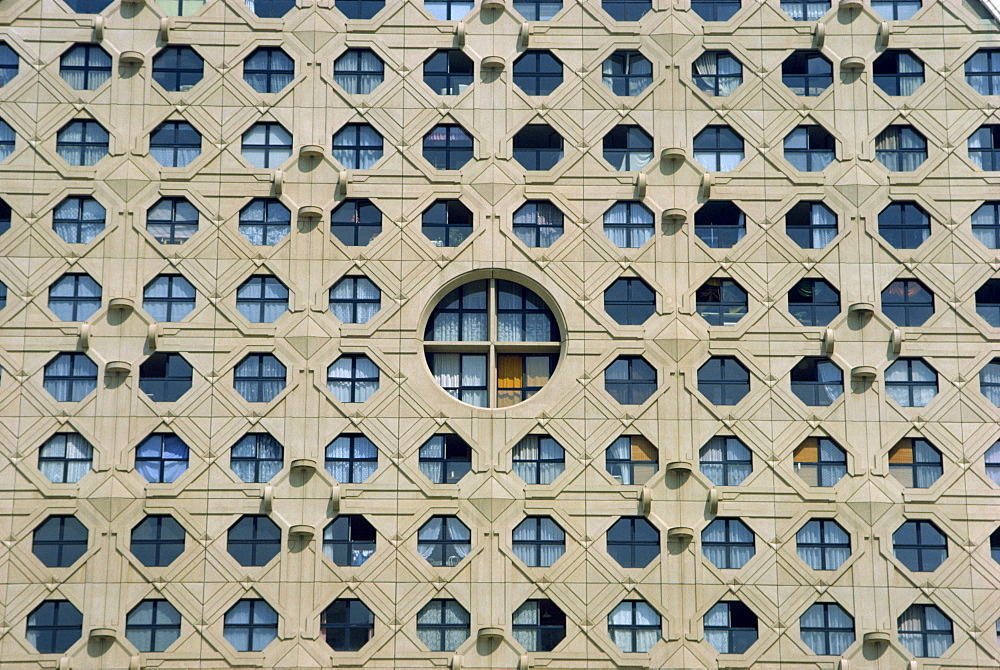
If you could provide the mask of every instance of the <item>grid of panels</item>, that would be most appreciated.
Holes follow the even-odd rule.
[[[0,402],[7,544],[0,595],[12,633],[0,640],[0,657],[13,667],[38,663],[24,635],[27,616],[43,599],[68,599],[82,610],[85,630],[111,628],[122,643],[105,649],[102,664],[125,667],[134,650],[124,638],[126,614],[143,598],[166,597],[182,615],[181,638],[157,659],[162,667],[223,667],[251,659],[226,645],[222,619],[238,599],[264,598],[279,614],[278,639],[251,658],[268,667],[301,667],[296,653],[331,658],[319,632],[320,613],[337,598],[360,597],[376,615],[374,638],[357,653],[332,655],[331,662],[427,668],[452,654],[428,652],[417,634],[418,612],[433,598],[454,598],[471,613],[472,637],[457,649],[465,667],[515,667],[521,650],[511,636],[511,614],[528,598],[550,597],[567,615],[567,639],[543,657],[551,667],[627,665],[717,667],[700,620],[721,599],[740,599],[759,616],[759,641],[726,665],[808,662],[815,657],[795,632],[800,616],[819,598],[833,599],[855,617],[857,633],[890,631],[892,654],[908,657],[896,638],[897,619],[912,603],[933,604],[951,618],[958,633],[944,660],[952,668],[996,665],[997,572],[988,549],[995,489],[982,455],[1000,436],[995,407],[979,393],[978,371],[997,355],[996,332],[976,315],[972,295],[1000,267],[1000,256],[973,237],[969,219],[1000,179],[977,169],[965,151],[967,137],[996,113],[996,100],[976,94],[963,79],[963,64],[978,48],[997,45],[996,24],[971,8],[931,2],[888,45],[916,53],[927,66],[927,82],[906,98],[886,96],[865,73],[843,76],[819,96],[797,97],[781,84],[781,63],[793,50],[816,48],[815,23],[792,23],[775,3],[747,3],[728,23],[705,23],[684,6],[656,6],[638,24],[617,24],[595,3],[568,4],[551,22],[531,24],[526,45],[517,13],[475,9],[459,23],[434,21],[419,3],[393,4],[369,21],[345,21],[328,2],[310,3],[278,19],[256,19],[241,3],[213,0],[166,24],[168,43],[193,45],[205,60],[205,79],[184,92],[166,93],[149,76],[163,14],[158,4],[109,5],[99,39],[117,64],[132,50],[145,62],[92,91],[74,91],[58,76],[59,57],[70,45],[96,37],[90,17],[75,15],[60,0],[16,1],[0,8],[0,35],[21,57],[19,73],[0,89],[4,119],[17,134],[13,153],[0,164],[13,221],[0,240],[0,276],[9,294],[0,318]],[[487,276],[481,268],[537,286],[565,321],[564,356],[549,386],[524,404],[498,412],[462,406],[432,384],[420,343],[427,308],[459,281]],[[42,369],[57,352],[82,348],[100,365],[122,360],[136,371],[151,346],[183,353],[196,371],[194,388],[173,404],[154,403],[138,392],[136,375],[102,375],[98,389],[79,403],[57,403],[42,389]],[[692,542],[668,540],[670,528],[704,529],[716,515],[738,515],[762,541],[755,556],[736,573],[716,569]],[[843,370],[872,365],[877,381],[855,380],[829,408],[806,407],[790,392],[789,371],[803,356],[829,355]],[[31,532],[50,515],[74,514],[92,531],[83,569],[40,569],[31,552]],[[363,485],[338,485],[323,471],[289,467],[295,459],[319,460],[336,435],[361,432],[380,449],[379,467]],[[361,567],[340,569],[324,556],[318,538],[331,519],[331,497],[344,514],[365,513],[375,526],[379,548]],[[264,506],[281,529],[287,546],[268,566],[242,569],[226,552],[226,531],[243,514],[259,514]],[[114,298],[133,301],[156,275],[179,273],[196,286],[197,307],[183,322],[155,325],[141,309],[111,309]],[[65,272],[87,272],[105,288],[105,306],[83,328],[58,322],[45,310],[46,288]],[[661,532],[663,552],[643,570],[619,568],[605,554],[604,533],[618,518],[639,512]],[[186,550],[167,568],[146,568],[129,553],[129,533],[146,515],[172,514],[189,533]],[[850,56],[872,59],[880,19],[865,9],[825,13],[822,52],[838,66]],[[898,350],[904,356],[924,356],[939,374],[939,394],[924,408],[901,408],[885,395],[880,376]],[[813,517],[834,518],[851,534],[853,554],[835,573],[810,571],[795,550],[795,533]],[[906,519],[932,520],[949,538],[950,556],[934,573],[911,573],[892,554],[892,535]],[[734,171],[706,176],[695,161],[659,158],[673,146],[692,156],[691,138],[704,126],[724,123],[743,136],[746,156]],[[93,471],[74,484],[51,484],[37,469],[38,448],[55,432],[78,432],[94,445]],[[191,448],[190,468],[172,484],[146,484],[133,469],[135,446],[152,432],[174,432]],[[693,474],[665,466],[642,487],[622,485],[605,470],[605,450],[621,434],[646,436],[664,464],[687,463]],[[229,450],[244,434],[265,430],[285,445],[285,469],[268,485],[246,485],[229,468]],[[647,601],[663,620],[663,638],[643,656],[622,653],[607,635],[607,613],[635,599]],[[550,515],[566,532],[566,553],[550,568],[525,568],[513,554],[511,531],[526,515]],[[904,489],[889,473],[887,451],[904,437],[930,439],[943,453],[944,475],[929,489]],[[878,312],[878,294],[894,279],[919,278],[942,302],[928,323],[899,331]],[[697,469],[698,450],[715,435],[737,435],[754,452],[754,471],[739,487],[715,487]],[[384,374],[380,390],[360,406],[339,404],[326,389],[323,371],[339,355],[368,354]],[[431,485],[419,470],[417,452],[431,434],[457,433],[473,447],[473,470],[454,485]],[[511,449],[527,434],[549,434],[567,451],[566,471],[547,486],[525,486],[511,470]],[[430,568],[417,551],[417,532],[434,515],[454,515],[474,531],[470,551],[454,567]],[[781,297],[803,277],[824,278],[839,289],[845,309],[826,330],[798,325]],[[791,452],[807,438],[825,436],[846,447],[849,477],[826,489],[809,488],[795,472]],[[600,294],[619,276],[639,276],[658,292],[659,311],[640,328],[617,326],[602,309]],[[348,123],[370,123],[385,139],[386,154],[375,170],[341,175],[329,156],[332,135]],[[694,374],[709,356],[736,356],[751,372],[751,392],[734,407],[714,407],[698,392]],[[635,250],[615,247],[601,230],[602,215],[615,201],[636,199],[666,219],[652,241]],[[238,232],[239,211],[254,197],[279,197],[298,217],[291,234],[271,247],[252,247]],[[51,229],[52,209],[68,195],[91,195],[107,209],[106,230],[86,246],[68,247]],[[658,370],[659,390],[640,406],[620,406],[602,389],[603,370],[620,355],[643,356]],[[250,353],[273,353],[288,368],[286,389],[270,403],[246,403],[232,387],[232,368]],[[747,235],[730,249],[711,249],[693,234],[687,222],[705,199],[734,201],[747,216]],[[364,273],[384,291],[383,309],[366,324],[342,324],[328,311],[328,290],[340,277]],[[344,247],[327,231],[329,212],[345,197],[370,199],[383,213],[383,231],[368,247]],[[249,275],[272,274],[290,289],[290,309],[272,324],[247,323],[235,307],[235,290]],[[835,136],[837,159],[820,174],[797,173],[782,157],[781,141],[793,127],[819,123]],[[733,326],[709,326],[694,312],[695,290],[712,277],[731,277],[750,294],[748,314]],[[824,249],[802,249],[784,234],[784,214],[800,200],[824,201],[840,218],[839,234]],[[420,232],[420,213],[441,198],[459,198],[474,212],[474,234],[455,248],[434,248]],[[458,96],[437,96],[421,81],[421,64],[434,50],[457,45],[477,62],[475,82]],[[108,155],[91,167],[70,167],[55,153],[56,132],[72,120],[92,118],[112,132]],[[528,175],[512,157],[512,137],[524,124],[545,122],[564,137],[565,156],[550,172]],[[148,135],[164,121],[184,119],[206,137],[201,155],[185,168],[161,168],[148,154]],[[931,237],[916,249],[896,250],[878,235],[877,214],[893,201],[916,201],[932,216]],[[200,230],[181,245],[161,246],[146,231],[145,213],[160,197],[184,197],[201,212]],[[928,160],[912,173],[889,173],[875,158],[875,137],[891,124],[915,126],[928,140]],[[548,248],[526,248],[511,231],[511,215],[525,200],[551,200],[565,213],[565,233]],[[528,97],[510,81],[510,65],[524,48],[552,50],[564,64],[565,80],[550,96]],[[439,123],[460,123],[475,140],[474,158],[459,171],[437,171],[419,155],[422,136]],[[293,157],[275,170],[254,170],[240,155],[240,136],[258,122],[278,122],[293,134]],[[641,173],[615,172],[596,147],[616,125],[641,125],[654,139],[654,158]],[[367,96],[350,96],[332,81],[332,62],[348,48],[370,48],[386,63],[385,81]],[[242,61],[259,46],[279,46],[295,59],[295,77],[280,93],[258,94],[241,78]],[[691,64],[707,49],[733,52],[744,66],[744,82],[727,97],[709,97],[691,81]],[[653,84],[634,97],[615,97],[601,81],[603,60],[621,49],[641,51],[653,64]],[[474,651],[476,630],[504,628],[507,641],[486,657]],[[500,72],[482,69],[482,59],[498,54],[507,64]],[[847,305],[874,303],[875,316],[859,318]],[[300,147],[320,146],[327,159],[299,158]],[[66,653],[84,662],[84,640]],[[864,659],[859,643],[844,656]]]

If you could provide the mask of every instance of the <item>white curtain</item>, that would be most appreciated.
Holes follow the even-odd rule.
[[[721,653],[729,653],[728,629],[730,625],[728,603],[720,602],[711,608],[704,617],[705,638],[715,649]],[[716,628],[713,630],[709,627]]]
[[[897,59],[898,74],[903,75],[899,77],[899,95],[906,96],[913,94],[919,86],[923,85],[924,79],[923,67],[922,63],[906,53],[900,53]]]
[[[661,636],[659,628],[661,624],[660,617],[656,611],[649,605],[645,602],[637,602],[635,605],[635,624],[640,627],[636,635],[636,645],[635,652],[647,653]],[[652,629],[654,625],[658,629]]]
[[[518,442],[512,450],[513,466],[515,473],[525,482],[530,484],[551,482],[541,482],[540,467],[538,461],[540,452],[538,436],[528,435]],[[517,534],[515,530],[515,539]]]
[[[617,438],[606,450],[606,462],[608,470],[621,484],[626,485],[634,484],[631,463],[631,439],[626,436]],[[612,461],[625,461],[625,463],[612,463]]]
[[[811,233],[813,248],[825,248],[833,239],[837,234],[837,221],[836,216],[831,210],[824,206],[816,205],[810,206],[810,223],[812,227]]]
[[[820,522],[815,520],[809,522],[799,530],[796,537],[797,543],[797,553],[810,568],[817,570],[823,569],[823,553],[824,549],[821,545],[822,541],[821,527]]]
[[[540,545],[540,567],[550,567],[564,552],[565,534],[559,526],[549,518],[544,518],[540,524],[540,535],[539,539],[547,543]],[[561,544],[554,544],[557,542]]]
[[[539,483],[544,484],[549,484],[564,471],[565,467],[564,463],[565,453],[563,448],[552,438],[544,437],[539,440],[541,448],[541,456],[544,462],[540,464],[539,475]]]
[[[369,50],[357,50],[350,52],[352,62],[345,66],[349,73],[335,74],[335,82],[343,88],[348,93],[354,95],[365,95],[372,92],[384,79],[384,64],[375,53]]]
[[[352,383],[351,379],[352,375],[352,359],[340,359],[331,364],[328,370],[328,388],[333,395],[341,402],[351,402]]]
[[[828,405],[835,401],[843,392],[843,373],[836,365],[828,361],[822,361],[817,364],[818,381],[822,384],[819,388],[819,400],[821,404]]]
[[[891,171],[913,171],[927,158],[926,141],[911,128],[906,126],[891,126],[880,134],[876,140],[876,152],[878,160]]]
[[[987,451],[985,455],[985,460],[987,472],[992,479],[1000,486],[1000,440],[991,446]]]
[[[482,355],[462,355],[462,387],[486,387],[486,357]],[[485,407],[487,403],[486,390],[465,389],[460,400],[474,406]]]
[[[418,532],[418,551],[422,557],[429,560],[439,545],[434,542],[441,540],[444,527],[444,520],[441,518],[433,518],[426,523]]]
[[[60,60],[61,68],[60,75],[74,90],[94,90],[107,81],[111,75],[111,58],[99,48],[92,48],[87,45],[78,45],[64,54]],[[79,69],[62,69],[64,68],[81,68]]]
[[[54,483],[76,483],[91,470],[93,448],[80,434],[70,433],[68,434],[56,434],[41,447],[39,454],[39,468],[46,477]]]
[[[422,445],[419,451],[419,468],[432,483],[441,483],[445,481],[444,472],[444,464],[440,459],[444,459],[444,452],[445,438],[442,436],[433,436]]]
[[[460,386],[461,364],[461,359],[460,354],[442,353],[437,353],[432,355],[432,370],[436,381],[441,387],[453,394],[457,393],[456,389]]]
[[[475,5],[471,2],[457,2],[453,0],[447,1],[426,0],[424,4],[428,12],[436,19],[444,21],[455,20],[459,20],[465,16]]]
[[[729,96],[742,82],[742,65],[735,59],[724,53],[709,50],[697,58],[693,65],[693,74],[697,85],[703,90],[714,92],[717,90],[719,96]]]
[[[604,231],[607,237],[619,248],[639,248],[653,236],[653,223],[651,213],[639,206],[629,207],[628,203],[618,202],[604,214]]]

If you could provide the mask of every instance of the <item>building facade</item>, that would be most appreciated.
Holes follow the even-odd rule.
[[[1000,114],[1000,11],[968,0],[480,0],[0,0],[0,665],[4,668],[990,668],[1000,666]]]

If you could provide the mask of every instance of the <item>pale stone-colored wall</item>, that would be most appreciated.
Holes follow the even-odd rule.
[[[889,47],[911,49],[926,63],[926,82],[911,97],[889,98],[870,81],[881,19],[869,9],[826,13],[823,52],[834,64],[835,84],[820,97],[795,97],[781,84],[781,62],[792,49],[814,48],[813,22],[792,23],[774,1],[749,1],[730,23],[705,24],[682,1],[661,2],[639,24],[615,24],[594,1],[572,2],[552,22],[531,24],[530,49],[551,49],[564,64],[565,81],[550,97],[529,98],[510,79],[522,19],[512,11],[474,10],[464,18],[465,52],[477,62],[475,83],[459,97],[435,96],[422,82],[421,63],[436,49],[456,45],[455,22],[434,22],[418,2],[392,3],[371,21],[345,21],[330,0],[307,0],[283,19],[258,20],[236,0],[210,0],[198,15],[169,19],[169,44],[193,44],[206,61],[205,79],[187,93],[166,93],[150,80],[163,12],[153,4],[112,4],[104,13],[103,47],[115,57],[112,79],[95,91],[74,91],[59,77],[59,56],[70,44],[94,39],[93,16],[75,15],[59,0],[2,0],[0,37],[20,54],[20,74],[0,90],[0,116],[17,131],[17,150],[0,165],[2,197],[14,209],[12,228],[0,237],[0,278],[8,287],[7,307],[0,312],[0,540],[0,666],[58,667],[60,656],[40,657],[25,640],[26,615],[44,598],[69,598],[84,612],[84,638],[65,654],[71,668],[125,668],[135,651],[124,635],[126,613],[143,597],[167,597],[183,615],[182,638],[165,653],[142,655],[149,668],[443,667],[454,655],[428,652],[415,637],[415,613],[432,597],[456,597],[472,614],[472,637],[457,651],[463,668],[515,668],[523,652],[510,635],[511,613],[528,597],[551,597],[567,614],[567,637],[553,653],[530,654],[531,667],[836,667],[837,658],[814,657],[798,636],[798,617],[813,601],[837,601],[855,617],[858,640],[846,653],[852,667],[900,668],[912,657],[895,640],[896,619],[912,602],[935,603],[955,621],[955,642],[943,659],[921,659],[919,667],[996,667],[1000,574],[987,539],[996,526],[998,489],[985,474],[983,453],[1000,438],[997,409],[979,393],[978,371],[998,353],[997,332],[976,315],[973,293],[1000,269],[1000,257],[971,236],[970,213],[1000,192],[1000,176],[978,171],[966,155],[966,137],[986,121],[997,122],[997,99],[976,95],[963,78],[963,64],[978,47],[999,45],[997,26],[955,1],[929,0],[914,20],[892,24]],[[564,356],[549,386],[529,401],[504,411],[462,406],[433,384],[419,340],[431,303],[466,273],[490,268],[519,273],[549,296],[565,327]],[[322,460],[324,446],[344,431],[366,433],[380,448],[379,470],[365,485],[340,485],[342,513],[364,513],[380,533],[377,553],[362,568],[337,568],[322,555],[321,532],[332,517],[333,479],[322,469],[303,480],[286,466],[294,458]],[[110,297],[141,299],[142,287],[160,272],[180,272],[198,288],[198,308],[183,322],[160,325],[158,351],[182,351],[195,370],[194,387],[177,403],[152,403],[138,389],[135,371],[146,356],[149,316],[139,308],[122,321],[107,310]],[[100,372],[98,390],[79,403],[57,403],[42,387],[42,369],[55,352],[78,350],[79,324],[59,322],[46,307],[47,287],[66,271],[86,271],[103,286],[104,308],[89,320],[91,359],[129,361],[134,372],[123,381]],[[687,210],[688,222],[658,224],[654,240],[640,249],[617,249],[601,232],[602,213],[616,200],[636,198],[636,173],[613,172],[601,157],[601,137],[622,122],[640,124],[655,138],[655,152],[678,145],[689,157],[678,167],[655,159],[646,169],[645,204],[659,217],[667,207]],[[802,356],[823,354],[823,328],[803,328],[788,314],[786,292],[804,276],[823,277],[840,289],[844,311],[833,323],[833,360],[844,370],[867,364],[879,370],[873,384],[845,381],[845,394],[829,408],[807,408],[790,392],[788,371]],[[241,568],[226,552],[225,530],[242,514],[261,512],[264,486],[240,483],[228,467],[228,449],[244,433],[263,429],[284,444],[286,467],[274,481],[273,519],[284,529],[285,549],[264,568]],[[649,483],[652,521],[663,539],[661,556],[645,569],[623,570],[605,553],[603,533],[619,516],[637,514],[641,488],[619,485],[604,469],[604,451],[618,435],[639,433],[658,447],[661,470]],[[719,515],[741,517],[757,534],[756,556],[740,571],[718,571],[699,551],[712,485],[697,469],[698,450],[711,436],[739,435],[754,452],[754,473],[742,486],[717,489]],[[919,278],[936,294],[936,313],[924,327],[902,329],[902,356],[924,356],[939,373],[940,394],[925,408],[900,408],[883,393],[893,324],[877,311],[881,288],[899,276]],[[351,121],[371,122],[385,137],[385,155],[374,169],[351,173],[346,195],[372,199],[385,214],[383,233],[367,248],[344,248],[329,234],[329,210],[344,197],[330,153],[332,132]],[[294,134],[294,157],[284,164],[281,199],[293,212],[292,234],[273,247],[252,247],[237,231],[238,212],[250,198],[272,195],[274,171],[252,169],[240,155],[240,135],[257,120],[278,120]],[[693,213],[705,199],[703,170],[691,159],[692,137],[708,123],[727,123],[745,137],[746,158],[734,172],[714,175],[710,198],[737,202],[748,216],[747,236],[733,249],[708,249],[692,232]],[[743,656],[722,658],[705,642],[700,617],[723,596],[741,599],[760,616],[760,640]],[[235,653],[222,636],[222,614],[246,593],[264,597],[280,614],[279,638],[260,653]],[[52,513],[73,513],[90,528],[90,552],[72,568],[44,569],[31,553],[32,530]],[[128,551],[129,530],[147,513],[172,513],[189,532],[187,551],[169,568],[144,568]],[[358,653],[333,653],[320,636],[319,613],[339,596],[361,597],[376,614],[375,638]],[[622,654],[607,637],[607,613],[623,598],[645,598],[663,616],[663,638],[649,654]],[[796,555],[794,533],[813,516],[834,517],[852,534],[852,558],[833,574],[811,571]],[[949,560],[934,573],[911,573],[892,556],[892,533],[906,518],[933,519],[949,536]],[[94,470],[76,485],[52,485],[37,470],[37,449],[52,433],[79,430],[95,447]],[[416,529],[434,513],[457,514],[473,531],[472,555],[455,568],[430,568],[416,551]],[[173,485],[145,483],[133,469],[134,445],[155,430],[177,432],[192,449],[189,470]],[[551,515],[567,531],[567,553],[551,568],[524,568],[511,552],[511,530],[526,513]],[[931,489],[904,489],[887,473],[887,450],[903,436],[926,436],[944,453],[944,475]],[[473,472],[456,485],[431,485],[418,469],[417,450],[430,434],[454,430],[474,447]],[[550,433],[567,450],[567,471],[549,487],[527,486],[511,471],[510,448],[527,433]],[[791,450],[809,435],[831,435],[848,450],[849,475],[832,488],[808,488],[793,470]],[[366,352],[382,369],[381,389],[364,405],[340,405],[325,388],[325,368],[342,352]],[[247,404],[233,389],[231,368],[249,352],[273,351],[289,368],[288,388],[271,404]],[[602,370],[620,354],[641,354],[658,369],[659,390],[644,406],[620,407],[603,389]],[[751,394],[734,407],[714,407],[697,391],[695,372],[709,355],[736,354],[751,372]],[[52,232],[52,208],[68,194],[92,194],[108,209],[107,229],[89,245],[66,245]],[[235,288],[252,273],[276,274],[291,290],[291,310],[273,324],[248,324],[235,309]],[[783,214],[799,199],[823,199],[838,215],[841,233],[825,250],[801,250],[784,235]],[[342,325],[327,311],[327,289],[344,274],[367,274],[383,291],[382,311],[366,325]],[[162,194],[187,196],[201,211],[200,231],[183,246],[160,246],[145,232],[145,212]],[[750,313],[734,327],[708,327],[694,311],[694,290],[709,277],[734,277],[750,295]],[[918,200],[932,216],[932,237],[917,250],[895,251],[877,235],[877,214],[893,199]],[[475,213],[475,233],[457,249],[435,249],[420,232],[420,212],[438,197],[460,197]],[[643,326],[619,327],[602,311],[602,290],[622,275],[643,277],[658,293],[658,313]],[[111,132],[111,154],[92,168],[71,168],[55,154],[55,132],[73,118],[95,118]],[[822,173],[799,174],[782,157],[782,137],[803,121],[820,123],[836,136],[838,160]],[[422,134],[442,119],[458,121],[476,137],[475,159],[458,172],[435,171],[419,155]],[[874,157],[874,137],[893,121],[914,124],[929,140],[929,158],[917,172],[890,174]],[[565,137],[565,157],[551,173],[527,174],[511,157],[511,135],[540,117]],[[565,234],[549,249],[526,249],[511,232],[512,211],[529,198],[550,198],[566,213]],[[165,119],[190,121],[203,135],[202,155],[186,169],[163,169],[148,154],[148,133]],[[332,83],[332,62],[347,47],[371,47],[386,61],[386,81],[368,96],[348,96]],[[260,45],[280,45],[296,60],[295,82],[279,94],[258,95],[243,81],[241,60]],[[729,98],[708,97],[691,84],[691,62],[706,48],[730,49],[744,64],[744,84]],[[600,63],[619,48],[639,48],[654,64],[654,84],[638,97],[617,98],[602,84]],[[877,659],[860,639],[868,631],[888,631],[894,641]],[[876,314],[864,325],[847,314],[847,304],[875,302]],[[85,638],[96,627],[114,627],[118,638],[106,648]],[[485,625],[506,629],[497,649],[474,639]],[[287,538],[293,524],[309,524],[318,532],[309,543]],[[853,55],[866,59],[861,75],[842,72],[839,61]],[[503,72],[483,72],[477,63],[490,54],[506,59]],[[304,205],[324,210],[318,226],[293,216]],[[297,157],[307,143],[326,147],[322,163]],[[690,544],[666,540],[675,525],[695,529]],[[673,460],[694,464],[687,478],[663,470]],[[127,49],[142,53],[142,66],[118,65]]]

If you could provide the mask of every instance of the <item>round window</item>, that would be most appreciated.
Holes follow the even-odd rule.
[[[538,392],[551,376],[558,361],[560,349],[560,331],[551,309],[536,293],[517,283],[498,279],[483,279],[464,284],[448,293],[433,310],[426,328],[424,346],[428,364],[437,383],[451,395],[468,404],[479,407],[505,408],[520,403]]]

